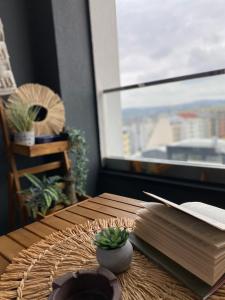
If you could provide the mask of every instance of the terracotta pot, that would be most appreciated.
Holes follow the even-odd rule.
[[[96,251],[96,254],[99,265],[110,270],[112,272],[116,274],[126,271],[129,267],[132,260],[133,250],[133,248],[129,240],[128,240],[124,246],[120,248],[109,250],[102,249],[98,247]]]
[[[14,140],[15,144],[18,144],[27,146],[31,146],[35,144],[35,135],[34,131],[29,131],[27,132],[20,132],[14,133]]]
[[[53,282],[53,293],[49,296],[49,300],[74,300],[72,299],[81,300],[121,300],[121,287],[116,277],[110,271],[103,268],[99,268],[96,270],[81,270],[75,273],[68,273],[61,277],[60,277]]]

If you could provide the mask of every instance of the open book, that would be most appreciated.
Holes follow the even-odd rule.
[[[145,193],[158,201],[149,202],[144,205],[145,207],[139,211],[135,224],[134,234],[190,272],[205,282],[210,286],[214,286],[224,275],[225,271],[225,210],[198,202],[192,202],[179,205],[150,193]]]
[[[147,257],[163,268],[169,273],[191,290],[194,292],[199,299],[206,300],[220,288],[225,282],[225,275],[221,277],[221,279],[213,286],[211,286],[206,283],[180,266],[175,262],[151,246],[135,235],[136,234],[130,233],[130,240],[134,247],[144,254]]]
[[[148,192],[144,192],[145,194],[150,196],[156,199],[160,202],[168,206],[170,206],[190,215],[211,225],[212,226],[217,228],[223,231],[225,231],[225,210],[219,208],[214,206],[205,204],[200,202],[187,202],[180,205],[178,205],[174,203],[156,195],[152,194]]]

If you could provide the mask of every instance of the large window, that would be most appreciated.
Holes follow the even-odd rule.
[[[105,160],[105,165],[117,169],[153,173],[159,175],[191,178],[225,183],[223,178],[225,163],[225,31],[224,0],[111,0],[104,5],[111,5],[102,21],[107,23],[106,27],[99,23],[94,38],[94,50],[97,86],[99,101],[100,130],[102,155]],[[99,21],[99,14],[92,25]],[[111,18],[114,12],[116,22]],[[103,32],[98,35],[99,30]]]
[[[225,164],[225,77],[223,68],[225,67],[225,20],[223,16],[223,8],[224,2],[219,0],[190,0],[186,1],[172,0],[165,1],[161,0],[116,0],[120,72],[121,82],[123,86],[105,92],[105,101],[110,105],[116,98],[120,100],[121,114],[116,117],[122,119],[121,133],[122,141],[120,152],[122,157],[150,161],[156,159],[160,160],[179,161],[190,163]]]

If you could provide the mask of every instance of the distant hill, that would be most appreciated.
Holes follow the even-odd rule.
[[[199,100],[197,101],[190,102],[188,103],[180,104],[169,106],[165,106],[149,107],[149,106],[137,108],[126,108],[122,110],[123,117],[128,120],[129,119],[137,118],[150,117],[158,114],[165,113],[169,113],[183,111],[193,111],[197,110],[201,108],[206,108],[212,106],[225,106],[225,100]]]

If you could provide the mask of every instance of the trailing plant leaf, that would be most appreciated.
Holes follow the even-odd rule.
[[[87,148],[87,144],[83,133],[79,130],[71,128],[67,128],[65,132],[68,134],[69,141],[70,145],[70,157],[72,161],[72,166],[73,174],[76,180],[76,191],[78,195],[82,196],[86,195],[86,188],[88,172],[88,167]]]
[[[120,248],[125,245],[126,242],[129,236],[129,232],[125,229],[121,229],[118,227],[111,227],[104,229],[95,235],[94,243],[96,246],[106,250],[110,250]]]

